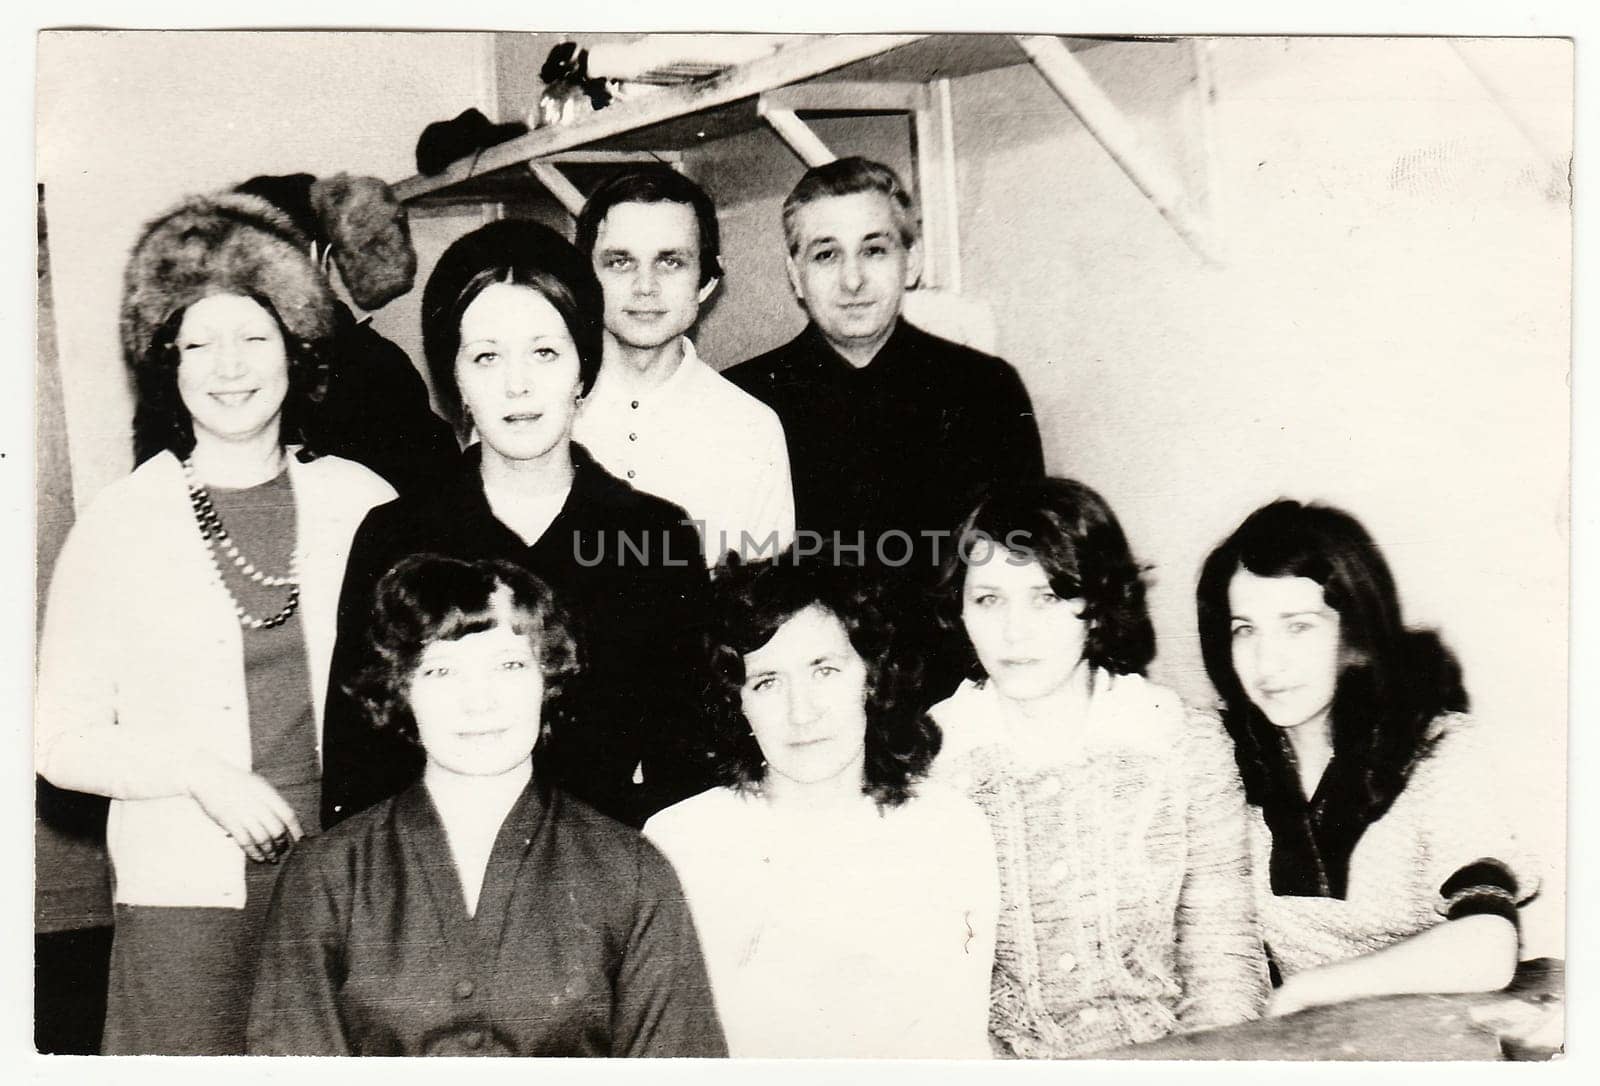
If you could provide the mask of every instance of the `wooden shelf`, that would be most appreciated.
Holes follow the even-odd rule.
[[[1009,36],[948,34],[942,35],[811,35],[770,55],[703,81],[663,89],[601,110],[577,125],[544,127],[455,163],[438,175],[410,177],[394,186],[398,196],[406,202],[481,202],[505,198],[537,184],[525,164],[579,148],[611,151],[680,152],[723,138],[764,127],[755,104],[761,92],[801,82],[931,82],[1026,63],[1028,58]],[[1095,43],[1081,38],[1072,46],[1079,49]]]
[[[892,83],[901,95],[908,86],[949,88],[943,81],[1016,65],[1032,64],[1141,192],[1203,261],[1217,262],[1212,209],[1200,206],[1162,159],[1154,153],[1073,54],[1115,39],[1153,41],[1193,50],[1202,112],[1208,115],[1213,94],[1205,39],[1138,38],[1064,38],[1048,35],[803,35],[769,55],[696,82],[664,87],[608,106],[573,125],[544,127],[456,162],[437,175],[411,177],[393,186],[402,202],[427,205],[510,201],[551,186],[558,199],[573,215],[605,165],[604,155],[627,156],[627,161],[679,159],[684,151],[770,123],[806,162],[827,161],[828,150],[803,130],[797,112],[867,113],[906,108],[883,105]],[[955,224],[953,150],[943,145],[941,161],[919,162],[919,171],[942,170],[946,187],[929,233],[945,236],[938,223]],[[789,94],[792,104],[761,103],[761,96],[798,83],[810,89]],[[940,131],[922,109],[914,109],[921,141],[937,136]],[[566,159],[577,173],[557,173],[541,164]],[[943,104],[943,140],[949,141],[948,97]],[[951,254],[951,282],[959,282]]]

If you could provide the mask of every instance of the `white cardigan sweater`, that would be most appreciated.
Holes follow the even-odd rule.
[[[181,464],[171,453],[161,453],[100,494],[74,525],[53,574],[40,650],[35,717],[36,772],[60,787],[112,797],[106,840],[114,869],[116,902],[141,905],[243,908],[245,901],[245,856],[187,793],[188,774],[197,755],[206,751],[244,769],[252,764],[241,628],[194,521]],[[319,740],[339,594],[351,539],[368,510],[395,496],[388,484],[359,464],[331,456],[303,463],[288,456],[296,508],[301,589],[300,604]]]

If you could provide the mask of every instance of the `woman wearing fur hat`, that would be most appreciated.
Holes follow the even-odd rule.
[[[36,723],[38,772],[54,785],[112,798],[107,837],[115,878],[116,921],[103,1048],[108,1053],[223,1054],[241,1052],[260,927],[277,872],[275,861],[318,822],[320,722],[339,586],[351,538],[366,510],[394,496],[391,488],[367,469],[335,457],[316,458],[298,445],[306,407],[319,385],[318,353],[333,328],[333,301],[298,232],[266,201],[234,194],[187,200],[146,226],[126,269],[120,331],[135,390],[135,471],[102,493],[76,523],[54,573],[41,643]]]

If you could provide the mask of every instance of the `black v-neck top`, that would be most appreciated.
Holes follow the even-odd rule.
[[[376,586],[382,575],[407,555],[430,553],[466,560],[496,558],[514,562],[545,581],[571,615],[584,673],[567,685],[565,716],[554,721],[544,763],[556,784],[620,821],[638,827],[654,812],[711,786],[710,764],[693,749],[704,685],[699,640],[709,583],[696,530],[680,507],[639,491],[610,475],[573,442],[574,477],[567,501],[543,535],[530,546],[495,516],[483,491],[478,447],[467,449],[453,478],[436,492],[405,497],[371,511],[358,531],[348,560],[332,660],[323,741],[323,823],[329,826],[404,789],[421,774],[422,752],[406,740],[373,730],[358,702],[342,689],[367,661],[369,626]]]

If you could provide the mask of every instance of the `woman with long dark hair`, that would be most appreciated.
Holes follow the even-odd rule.
[[[733,1056],[976,1057],[987,1055],[985,1029],[997,899],[993,851],[982,816],[965,798],[922,780],[939,746],[939,729],[916,707],[916,672],[874,587],[856,569],[796,561],[789,553],[773,560],[723,568],[716,581],[709,637],[712,658],[711,741],[723,784],[656,814],[644,829],[676,867],[703,941],[713,988]]]
[[[106,838],[115,876],[115,924],[103,1049],[110,1054],[240,1054],[260,928],[283,852],[318,823],[321,719],[339,586],[352,536],[366,510],[394,496],[387,483],[352,461],[312,456],[301,427],[321,382],[320,356],[334,327],[334,303],[301,235],[270,204],[232,194],[189,199],[146,226],[127,265],[121,319],[124,356],[134,381],[136,470],[99,494],[75,525],[53,575],[41,647],[36,725],[38,773],[60,787],[112,797]]]
[[[1206,670],[1221,698],[1250,807],[1259,905],[1266,942],[1282,982],[1271,999],[1273,1014],[1380,993],[1495,990],[1508,983],[1517,961],[1517,907],[1533,890],[1516,841],[1495,801],[1494,749],[1483,726],[1472,721],[1459,667],[1436,633],[1405,628],[1394,578],[1372,538],[1355,518],[1336,508],[1279,500],[1256,511],[1204,562],[1197,593],[1200,639]]]
[[[991,1043],[999,1056],[1063,1058],[1161,1038],[1175,1032],[1235,1023],[1256,1017],[1265,998],[1266,968],[1251,903],[1244,803],[1225,734],[1213,716],[1189,711],[1177,696],[1143,677],[1156,648],[1141,573],[1111,507],[1093,489],[1071,479],[1046,479],[995,487],[962,523],[942,579],[945,620],[966,635],[970,678],[931,712],[948,739],[933,774],[957,784],[986,812],[995,839],[1002,893],[990,1016]]]

